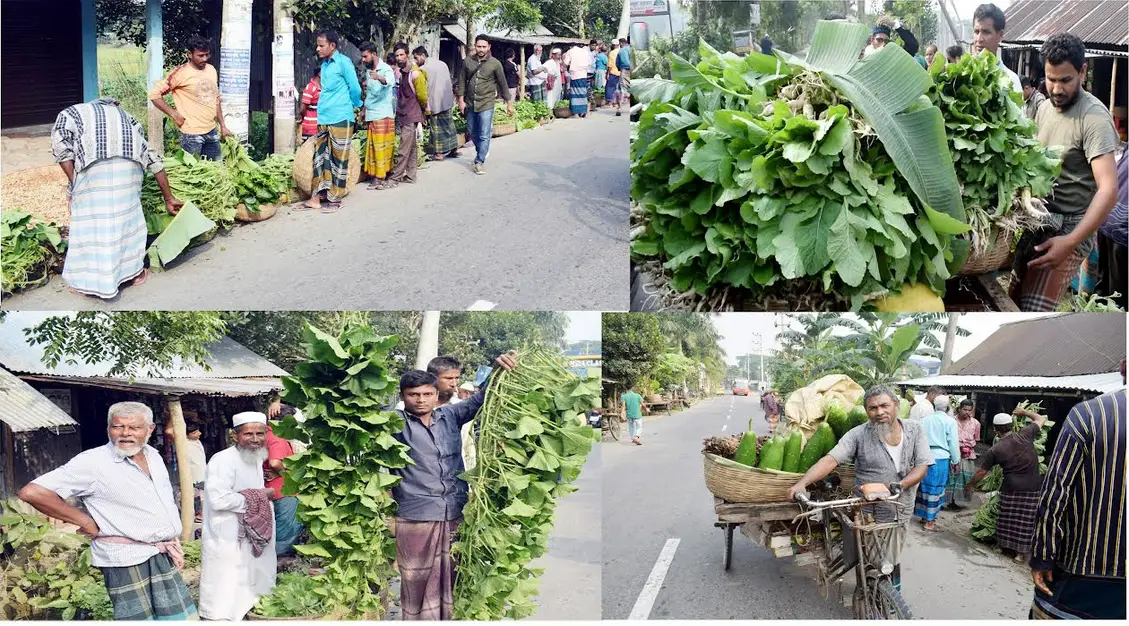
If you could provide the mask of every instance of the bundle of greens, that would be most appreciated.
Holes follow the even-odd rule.
[[[527,101],[518,102],[515,106],[516,121],[518,130],[522,130],[536,128],[539,124],[539,120],[547,118],[549,112],[546,103]]]
[[[510,115],[507,111],[505,106],[500,102],[495,104],[493,120],[493,124],[495,127],[508,125],[512,124],[517,125],[519,117],[519,112],[515,107],[515,115]]]
[[[281,189],[280,196],[285,195],[284,201],[289,200],[289,192],[294,187],[293,176],[292,172],[293,168],[294,154],[272,154],[268,156],[259,164],[262,169],[270,178],[273,182],[276,189]]]
[[[335,338],[307,324],[303,346],[309,360],[294,366],[294,376],[283,379],[285,402],[302,409],[305,421],[298,423],[292,415],[273,425],[278,437],[300,440],[309,446],[286,460],[284,494],[297,496],[299,503],[297,515],[309,531],[311,543],[295,547],[300,555],[321,558],[325,573],[312,578],[316,586],[312,591],[324,606],[332,607],[336,618],[377,619],[383,611],[380,597],[395,574],[392,564],[395,558],[395,543],[388,528],[396,507],[390,490],[400,479],[388,470],[404,468],[410,463],[406,446],[393,437],[403,429],[403,419],[395,412],[380,410],[384,400],[397,387],[388,367],[389,353],[398,338],[378,336],[367,326],[353,326]],[[270,599],[260,606],[280,606]]]
[[[599,405],[600,384],[598,378],[582,379],[570,373],[556,353],[535,347],[518,355],[514,370],[494,372],[489,382],[484,403],[476,419],[478,434],[476,467],[468,473],[469,499],[464,509],[460,537],[452,550],[460,565],[454,591],[455,619],[478,620],[519,619],[533,614],[535,608],[530,598],[537,594],[539,570],[528,567],[529,562],[545,553],[557,499],[576,490],[570,483],[578,478],[597,433],[582,423],[584,412]]]
[[[983,506],[978,509],[972,521],[971,530],[971,536],[981,542],[990,543],[995,540],[997,522],[1000,513],[1001,499],[999,492],[994,492]]]
[[[286,572],[278,575],[276,584],[269,595],[262,597],[255,606],[254,611],[257,616],[269,618],[310,617],[320,617],[330,612],[326,605],[326,599],[317,593],[319,586],[315,580],[304,573]]]
[[[661,261],[675,291],[703,293],[733,287],[758,292],[789,290],[791,281],[821,282],[824,290],[848,300],[856,310],[869,299],[921,282],[943,294],[946,280],[965,263],[969,247],[957,237],[968,229],[939,110],[924,96],[933,81],[915,60],[897,47],[883,49],[862,61],[857,58],[870,32],[860,24],[820,22],[805,61],[778,51],[778,58],[755,53],[742,57],[720,53],[701,42],[701,62],[695,66],[672,54],[672,80],[637,80],[632,94],[647,104],[632,144],[632,194],[643,213],[643,223],[631,244],[635,259]]]
[[[54,223],[33,222],[32,216],[15,209],[5,209],[0,216],[0,248],[3,252],[0,256],[0,292],[6,295],[30,287],[42,284],[48,280],[51,267],[58,258],[65,254],[67,243]]]
[[[243,203],[250,212],[259,213],[260,205],[276,203],[289,191],[291,184],[291,172],[289,168],[292,161],[288,162],[284,177],[281,173],[281,160],[275,162],[269,170],[263,165],[252,160],[244,146],[235,137],[225,137],[221,146],[223,162],[232,176],[239,202]]]
[[[223,163],[208,160],[180,151],[164,159],[164,167],[173,195],[183,201],[192,201],[204,215],[226,229],[233,225],[236,213],[236,206],[239,201],[235,179],[231,172]],[[141,201],[150,235],[161,234],[173,217],[166,210],[163,197],[154,177],[147,172],[142,187]]]
[[[1057,149],[1043,147],[1037,139],[1037,125],[1024,114],[1022,99],[991,53],[976,55],[965,55],[956,63],[936,63],[931,70],[935,82],[929,91],[930,100],[943,114],[950,149],[972,230],[972,250],[981,254],[996,238],[996,229],[1001,230],[1007,242],[1020,230],[1040,227],[1049,215],[1041,199],[1049,194],[1058,175],[1061,163]]]
[[[1046,443],[1049,433],[1055,422],[1048,420],[1042,426],[1039,434],[1034,443],[1035,448],[1039,458],[1039,473],[1045,475],[1047,468],[1045,461]],[[978,491],[985,492],[999,491],[1003,482],[1003,472],[1001,467],[996,466],[989,472],[977,487]],[[1024,400],[1017,405],[1017,409],[1023,409],[1040,414],[1042,410],[1041,402],[1033,403]],[[1031,423],[1030,417],[1020,416],[1014,419],[1012,426],[1012,432],[1017,432]]]

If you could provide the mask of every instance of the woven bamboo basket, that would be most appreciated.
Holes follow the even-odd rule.
[[[252,223],[266,220],[274,216],[277,212],[278,208],[278,204],[261,204],[257,213],[250,211],[242,202],[236,206],[237,211],[235,219],[240,222],[245,222]]]
[[[1010,240],[1004,231],[997,230],[993,241],[983,253],[971,255],[958,274],[972,276],[985,274],[1007,269],[1011,267],[1013,257]]]
[[[569,118],[572,116],[571,109],[567,107],[561,108],[556,108],[552,111],[555,117],[561,119]]]
[[[748,467],[706,452],[703,457],[706,486],[713,495],[728,502],[745,503],[770,503],[787,502],[790,488],[804,475],[798,473],[794,473]],[[854,471],[851,466],[841,466],[834,471],[839,475],[842,484],[854,485]]]
[[[310,198],[313,173],[313,161],[316,144],[315,138],[309,138],[298,150],[295,156],[292,170],[295,188],[299,191],[302,199]],[[347,189],[350,193],[353,188],[361,179],[361,162],[363,155],[358,154],[355,149],[350,149],[347,184]]]
[[[506,124],[502,125],[497,125],[493,127],[493,137],[499,137],[511,135],[517,132],[516,124]]]

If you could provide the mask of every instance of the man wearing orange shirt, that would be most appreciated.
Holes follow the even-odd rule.
[[[187,54],[188,62],[176,68],[164,79],[156,84],[149,94],[149,98],[155,107],[167,115],[181,131],[181,145],[185,152],[216,161],[221,160],[220,142],[222,136],[233,135],[225,126],[220,100],[217,70],[208,63],[210,56],[210,43],[202,37],[194,37],[189,41]],[[175,108],[171,108],[163,98],[171,92]]]

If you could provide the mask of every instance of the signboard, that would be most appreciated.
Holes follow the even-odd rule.
[[[292,30],[292,21],[287,17],[283,19],[285,25],[275,37],[272,48],[273,53],[272,70],[272,90],[275,101],[275,116],[281,119],[291,120],[295,118],[295,105],[297,98],[294,81],[294,46]]]
[[[642,17],[668,15],[670,11],[669,2],[672,0],[630,0],[630,17]]]
[[[221,101],[226,127],[242,141],[247,141],[249,129],[249,96],[252,31],[251,10],[252,0],[228,0],[223,6],[220,52],[219,85]]]
[[[750,24],[755,26],[760,25],[761,21],[761,8],[759,2],[757,3],[753,3],[750,7]]]

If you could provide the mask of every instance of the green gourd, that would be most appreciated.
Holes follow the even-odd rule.
[[[851,427],[851,423],[846,410],[843,406],[836,402],[832,401],[827,406],[825,410],[825,419],[833,431],[836,438],[841,438]]]
[[[750,418],[747,431],[744,434],[734,457],[734,461],[752,467],[757,467],[757,437],[755,432],[753,431],[752,418]]]
[[[830,425],[825,422],[820,422],[815,433],[821,437],[821,457],[830,452],[838,441]]]
[[[781,436],[777,435],[771,439],[762,447],[759,468],[773,470],[781,470],[783,462],[785,442]]]
[[[789,436],[786,441],[783,458],[782,471],[794,473],[798,472],[803,443],[803,438],[800,430],[795,430]]]
[[[849,413],[849,417],[852,427],[856,427],[865,424],[868,420],[868,416],[864,407],[860,406],[854,406]]]
[[[801,473],[806,473],[822,456],[822,442],[818,430],[808,440],[801,453],[797,471]]]

